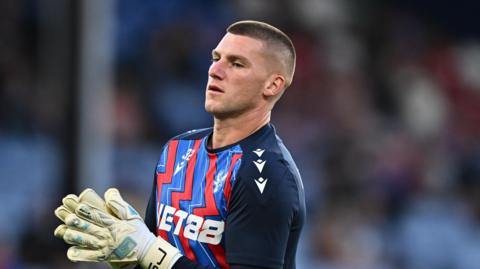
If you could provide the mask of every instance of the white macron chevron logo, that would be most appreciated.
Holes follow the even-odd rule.
[[[265,150],[263,149],[257,149],[253,151],[258,157],[261,157]]]
[[[260,173],[261,173],[263,169],[266,162],[266,161],[263,160],[263,161],[260,159],[257,160],[252,162],[256,165],[256,166]]]
[[[255,179],[255,182],[261,193],[262,195],[264,190],[264,189],[268,180],[269,179],[265,179],[261,177],[257,179]]]

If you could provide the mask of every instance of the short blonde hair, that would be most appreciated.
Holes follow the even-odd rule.
[[[290,38],[283,32],[277,28],[269,24],[263,22],[250,20],[246,20],[242,21],[239,21],[232,24],[227,28],[226,32],[233,34],[246,36],[264,41],[268,48],[272,48],[272,50],[286,56],[281,56],[282,59],[286,68],[286,83],[285,88],[287,88],[292,82],[296,61],[296,54],[294,46]]]

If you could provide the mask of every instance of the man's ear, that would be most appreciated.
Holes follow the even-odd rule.
[[[282,92],[282,91],[285,87],[286,80],[283,76],[278,74],[273,74],[267,81],[264,89],[263,94],[268,97],[276,96]]]

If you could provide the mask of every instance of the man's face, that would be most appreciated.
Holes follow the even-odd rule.
[[[206,93],[205,108],[207,112],[211,113],[218,118],[223,118],[234,117],[258,107],[264,102],[262,93],[269,74],[269,63],[263,51],[263,44],[261,41],[245,36],[227,33],[212,52],[212,63],[209,69]]]

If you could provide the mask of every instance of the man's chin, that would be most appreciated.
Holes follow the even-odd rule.
[[[205,108],[206,112],[207,112],[213,116],[213,117],[218,118],[223,118],[225,113],[222,111],[217,109]]]
[[[207,104],[205,104],[205,108],[204,106],[206,112],[210,113],[210,114],[214,115],[215,111],[215,109],[211,106]]]
[[[205,110],[215,118],[218,119],[225,119],[231,117],[233,117],[235,113],[230,112],[232,111],[227,111],[223,109],[213,107],[209,106],[205,106]]]
[[[205,105],[205,111],[215,116],[217,114],[221,114],[225,112],[225,108],[221,105],[219,103],[213,102],[206,102]]]

